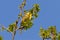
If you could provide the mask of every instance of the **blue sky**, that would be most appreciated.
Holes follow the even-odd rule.
[[[59,28],[60,30],[60,0],[27,0],[27,6],[26,4],[25,9],[29,9],[33,7],[31,6],[36,3],[38,3],[39,4],[41,9],[39,13],[38,12],[39,15],[37,19],[35,21],[34,19],[34,24],[32,28],[28,29],[27,31],[23,31],[21,35],[18,31],[15,37],[15,40],[42,40],[42,38],[40,38],[39,34],[40,26],[41,26],[46,29],[48,28],[48,26],[54,25],[58,26],[56,27],[58,32],[60,31]],[[18,15],[20,11],[21,10],[17,7],[22,3],[23,0],[0,0],[0,24],[2,24],[6,26],[7,28],[8,26],[8,25],[12,23],[16,20]],[[0,32],[0,35],[2,35],[4,39],[5,40],[11,40],[12,37],[10,33],[6,31],[2,31],[4,32]]]

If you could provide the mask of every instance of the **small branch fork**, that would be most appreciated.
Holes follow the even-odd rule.
[[[5,30],[6,30],[12,34],[12,40],[14,40],[15,35],[17,30],[21,30],[19,29],[23,30],[24,27],[22,27],[15,29],[16,28],[12,29],[15,31],[12,32],[8,29],[4,27],[6,26],[0,25],[0,26],[0,27],[4,29]],[[16,26],[17,26],[17,25],[16,24]]]
[[[21,30],[19,29],[23,30],[24,27],[23,26],[19,26],[21,27],[16,29],[15,26],[13,30],[15,31],[11,32],[8,28],[5,28],[5,26],[1,25],[0,26],[3,30],[6,30],[12,34],[12,40],[14,40],[15,35],[17,30]],[[26,0],[23,0],[22,4],[20,5],[20,9],[21,11],[19,12],[23,13],[23,9],[26,4]],[[19,21],[19,18],[17,23],[16,21],[16,26],[19,27],[17,25]]]

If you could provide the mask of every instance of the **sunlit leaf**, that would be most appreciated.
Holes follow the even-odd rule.
[[[32,18],[32,14],[30,12],[26,13],[22,18],[23,23],[24,22],[28,20],[31,20]]]
[[[60,31],[57,36],[57,39],[60,40]]]
[[[21,22],[21,26],[23,26],[25,30],[26,30],[32,27],[33,23],[31,20],[28,20],[24,22]]]
[[[32,27],[33,23],[32,22],[28,22],[27,26],[24,27],[25,31],[26,30]]]
[[[10,24],[8,28],[11,32],[13,32],[15,27],[16,30],[17,28],[17,27],[15,23],[11,24]]]
[[[37,12],[39,12],[40,9],[39,4],[34,4],[33,7],[36,11]]]
[[[40,32],[43,32],[44,30],[41,26],[40,28]]]
[[[46,30],[41,27],[40,28],[40,35],[41,37],[46,39],[49,38],[50,38],[50,31],[48,30]]]
[[[43,38],[45,38],[45,32],[43,28],[41,26],[40,29],[40,36]]]
[[[51,33],[56,34],[56,26],[51,26],[47,29],[49,29]]]

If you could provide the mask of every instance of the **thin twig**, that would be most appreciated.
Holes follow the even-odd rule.
[[[4,28],[4,30],[6,30],[11,33],[13,33],[7,28],[4,27],[6,26],[0,25],[0,27]]]

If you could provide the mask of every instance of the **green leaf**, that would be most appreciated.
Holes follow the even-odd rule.
[[[49,26],[48,31],[49,29],[51,33],[56,34],[56,26]]]
[[[26,30],[32,27],[33,23],[31,20],[28,20],[24,22],[21,22],[21,26],[25,27],[24,28],[24,30]]]
[[[12,33],[13,31],[13,27],[14,29],[13,25],[9,25],[9,28],[8,28]]]
[[[58,40],[60,40],[60,31],[58,34]]]
[[[50,37],[50,33],[49,30],[44,30],[41,26],[40,29],[40,36],[43,38],[49,38]]]
[[[27,25],[24,29],[26,30],[32,27],[33,23],[32,22],[28,22],[28,27]]]
[[[8,28],[11,32],[13,32],[15,27],[16,30],[17,28],[17,27],[15,23],[11,24],[10,24]]]
[[[0,36],[0,40],[3,40],[2,36]]]
[[[40,9],[39,4],[34,4],[33,7],[38,13]]]
[[[37,18],[38,16],[37,12],[36,14],[35,12],[34,17]]]

